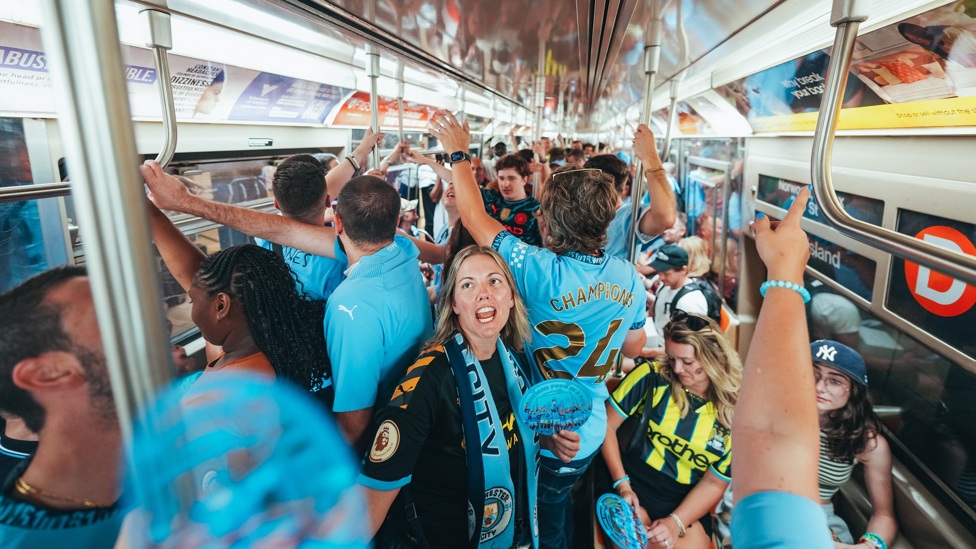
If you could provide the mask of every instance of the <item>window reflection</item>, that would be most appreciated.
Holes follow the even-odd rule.
[[[0,203],[0,291],[4,291],[35,274],[43,271],[52,266],[45,247],[40,200],[9,203]],[[0,118],[0,187],[31,185],[33,180],[22,120],[11,118]]]

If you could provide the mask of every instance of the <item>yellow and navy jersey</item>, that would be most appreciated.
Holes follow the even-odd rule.
[[[644,363],[632,370],[612,394],[611,402],[615,410],[624,418],[636,415],[645,419],[633,436],[639,439],[636,444],[628,444],[626,451],[630,457],[637,459],[681,484],[691,485],[697,483],[708,468],[719,478],[729,481],[732,450],[731,429],[718,421],[715,407],[712,403],[686,392],[690,405],[687,415],[682,418],[680,408],[672,397],[672,385],[659,374],[657,363]]]

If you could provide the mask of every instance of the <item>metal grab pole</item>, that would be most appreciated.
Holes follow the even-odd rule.
[[[721,269],[719,282],[720,288],[720,296],[725,300],[726,280],[726,273],[725,269],[727,262],[729,203],[730,189],[732,177],[731,176],[731,167],[725,171],[724,178],[722,195],[723,199],[723,214],[722,216],[723,222],[722,226],[723,230],[721,237],[721,254],[719,268]],[[713,256],[714,254],[714,246],[713,248]]]
[[[173,378],[169,339],[164,337],[164,326],[160,308],[161,299],[150,239],[143,186],[137,170],[137,158],[113,1],[73,2],[69,0],[46,0],[44,22],[41,31],[59,104],[59,123],[71,169],[71,186],[79,216],[86,233],[85,246],[92,293],[123,439],[130,444],[134,416],[150,402],[156,389]]]
[[[48,198],[54,198],[71,194],[69,182],[61,183],[35,184],[6,187],[0,188],[0,203],[17,202],[27,200],[34,200]]]
[[[366,66],[367,74],[370,79],[370,105],[372,130],[376,132],[380,131],[378,105],[378,79],[380,72],[379,50],[371,44],[366,44]],[[372,150],[373,162],[373,169],[379,169],[381,161],[380,146],[378,145]]]
[[[545,98],[546,64],[546,45],[545,38],[540,37],[539,42],[538,62],[537,67],[537,74],[535,86],[535,115],[533,137],[533,145],[541,140],[543,133],[543,118]],[[535,172],[533,176],[533,197],[538,198],[542,181],[540,172]],[[548,158],[541,158],[540,162],[547,162]]]
[[[644,54],[646,84],[645,89],[644,101],[642,106],[640,123],[650,126],[651,120],[653,93],[656,75],[659,68],[661,41],[663,33],[663,21],[659,13],[649,22],[646,32],[646,42]],[[631,193],[631,201],[632,215],[628,249],[629,260],[633,263],[637,258],[637,235],[639,227],[640,208],[644,185],[644,176],[642,163],[637,161],[637,174],[632,184]],[[657,1],[653,8],[657,10]]]
[[[814,136],[811,166],[811,174],[815,197],[827,220],[842,233],[900,258],[946,274],[971,285],[976,285],[976,257],[950,250],[913,237],[866,223],[851,217],[843,208],[836,196],[831,175],[831,157],[836,129],[859,24],[867,19],[867,3],[851,0],[839,0],[834,3],[831,24],[837,28],[832,54],[829,61],[822,103]]]
[[[156,10],[148,9],[141,12],[146,16],[149,26],[150,40],[145,44],[152,49],[157,74],[156,79],[161,101],[162,120],[164,128],[164,137],[162,150],[155,159],[163,168],[173,159],[177,144],[177,128],[174,98],[171,82],[167,51],[172,49],[172,36],[170,14]]]
[[[642,106],[640,123],[650,126],[651,120],[653,95],[656,73],[658,73],[663,31],[663,21],[660,10],[659,0],[654,0],[652,6],[652,17],[645,31],[644,67],[645,77],[645,92]],[[641,201],[644,180],[644,176],[642,163],[637,160],[637,174],[632,182],[631,193],[631,225],[627,240],[628,244],[627,252],[630,263],[635,263],[637,259],[637,236],[639,228]],[[622,354],[617,359],[611,378],[621,379],[625,376],[622,371]]]
[[[404,64],[402,59],[398,59],[396,71],[398,108],[398,143],[404,142],[404,109],[403,104],[405,93]]]
[[[660,156],[662,162],[666,161],[670,154],[671,146],[671,139],[675,116],[675,111],[679,94],[680,83],[676,80],[672,80],[670,86],[670,99],[668,121],[663,142],[662,150]]]

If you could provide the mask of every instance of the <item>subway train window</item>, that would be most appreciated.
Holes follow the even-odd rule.
[[[938,480],[949,489],[951,495],[971,510],[976,510],[976,424],[976,375],[926,347],[908,334],[886,323],[856,305],[849,299],[808,275],[807,284],[813,296],[807,310],[811,339],[831,339],[845,344],[859,351],[868,366],[869,393],[876,412],[894,441],[900,458],[914,464],[930,480]]]
[[[0,202],[0,291],[4,291],[33,275],[60,264],[67,262],[58,198],[9,202]],[[22,119],[0,117],[0,189],[30,185],[34,183],[29,152]]]

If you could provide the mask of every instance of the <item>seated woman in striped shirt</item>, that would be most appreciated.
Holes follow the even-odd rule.
[[[828,519],[828,524],[839,547],[853,547],[879,549],[894,541],[897,531],[893,504],[890,449],[886,440],[879,432],[879,426],[867,396],[868,378],[864,360],[856,351],[836,341],[820,340],[810,344],[820,425],[819,495]],[[849,528],[835,513],[831,499],[841,486],[850,479],[853,468],[858,463],[865,465],[864,476],[872,506],[872,513],[867,525],[867,531],[856,546]]]

